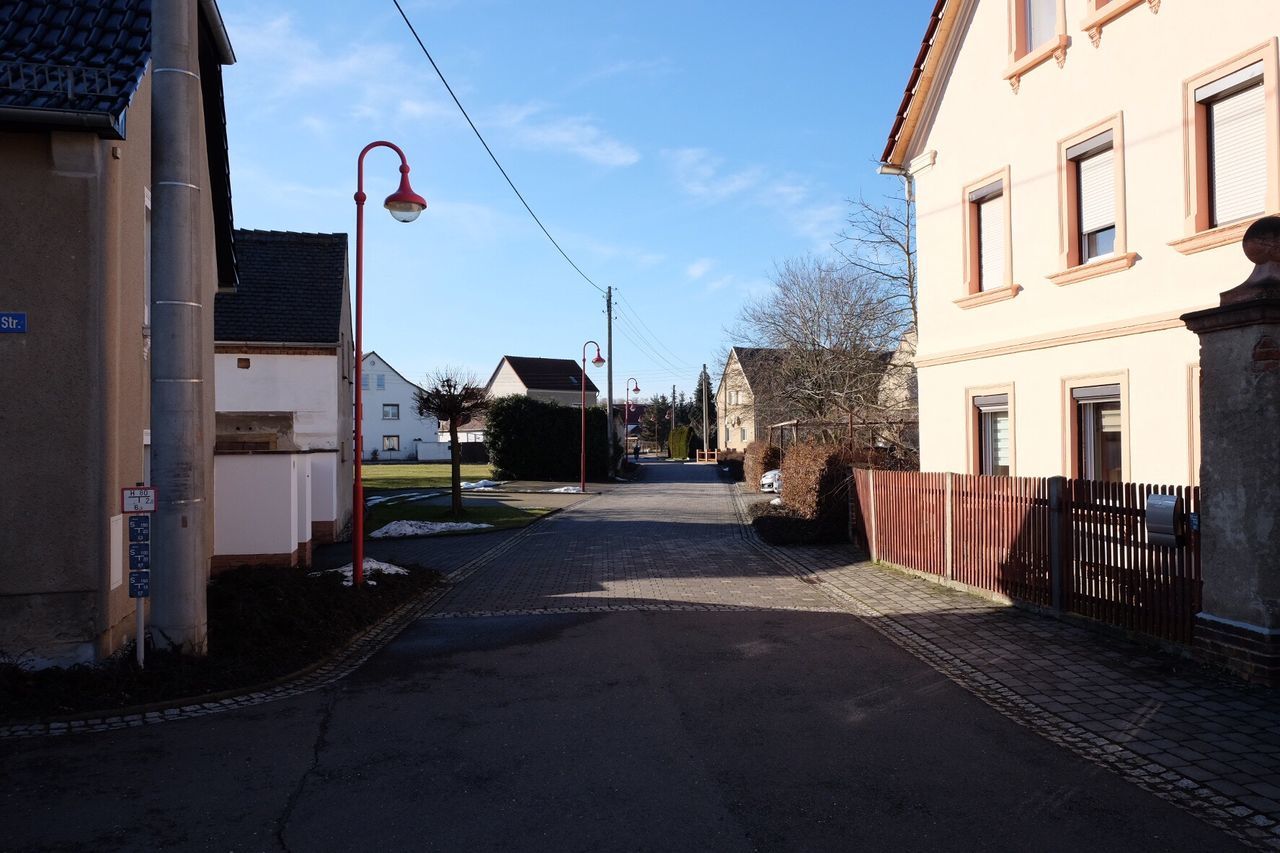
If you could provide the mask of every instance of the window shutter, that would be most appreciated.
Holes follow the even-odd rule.
[[[1049,41],[1057,34],[1057,0],[1025,0],[1027,17],[1027,41],[1026,50],[1030,51]]]
[[[1264,212],[1267,162],[1264,87],[1259,84],[1209,104],[1212,199],[1215,225],[1231,222]]]
[[[1080,196],[1080,232],[1086,234],[1115,225],[1115,190],[1114,149],[1110,149],[1078,161]]]
[[[1007,472],[1010,466],[1010,447],[1009,432],[1010,420],[1008,411],[992,414],[992,422],[994,451],[993,456],[997,469],[1003,469]]]
[[[1005,287],[1005,244],[1004,202],[1002,196],[996,196],[978,204],[980,271],[980,291],[993,290]]]

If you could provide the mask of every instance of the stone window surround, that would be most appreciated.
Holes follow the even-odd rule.
[[[968,469],[968,474],[981,474],[981,434],[979,428],[979,414],[975,404],[975,398],[991,395],[1004,394],[1008,397],[1009,436],[1009,477],[1017,476],[1017,447],[1015,383],[1009,382],[1002,384],[997,384],[969,387],[965,389],[965,422]]]
[[[1131,453],[1132,435],[1128,368],[1115,372],[1068,376],[1061,379],[1062,418],[1063,426],[1063,475],[1069,478],[1077,477],[1079,462],[1079,438],[1077,404],[1072,394],[1073,389],[1098,385],[1118,385],[1120,389],[1121,425],[1122,481],[1131,483]]]
[[[963,246],[964,294],[953,302],[960,308],[966,309],[1014,298],[1022,288],[1013,282],[1012,268],[1012,224],[1010,167],[1006,165],[998,170],[969,183],[963,188],[961,208],[963,212]],[[1000,180],[1004,211],[1005,239],[1005,286],[982,290],[980,286],[978,234],[978,205],[970,200],[971,193]]]

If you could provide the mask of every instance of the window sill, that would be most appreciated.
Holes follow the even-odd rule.
[[[1087,32],[1094,46],[1099,47],[1103,27],[1129,10],[1145,2],[1150,6],[1153,14],[1159,12],[1160,0],[1113,0],[1085,17],[1080,24],[1080,28]]]
[[[1021,77],[1034,68],[1042,64],[1051,58],[1055,59],[1060,69],[1065,64],[1066,52],[1070,44],[1070,37],[1064,34],[1059,34],[1055,40],[1050,40],[1033,50],[1014,60],[1005,71],[1003,75],[1004,79],[1008,80],[1015,93],[1019,90]]]
[[[1182,254],[1192,254],[1241,241],[1245,232],[1259,217],[1207,230],[1193,235],[1169,242],[1168,245]]]
[[[1130,252],[1072,267],[1046,277],[1055,285],[1062,286],[1125,270],[1131,268],[1137,260],[1137,253]]]
[[[965,310],[1014,298],[1023,289],[1018,284],[1012,284],[1008,287],[992,290],[979,292],[954,300],[954,304]]]

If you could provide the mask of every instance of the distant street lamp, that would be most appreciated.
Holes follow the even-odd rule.
[[[626,450],[626,442],[627,430],[630,424],[630,416],[632,409],[630,398],[632,391],[632,385],[634,384],[634,392],[638,395],[640,391],[636,378],[628,378],[626,385],[626,403],[624,419],[623,441],[624,447],[624,457]],[[637,436],[637,445],[639,441],[639,436]]]
[[[412,190],[408,177],[410,169],[403,151],[397,145],[384,141],[375,141],[366,146],[359,154],[357,164],[357,190],[354,196],[356,207],[356,268],[355,341],[356,359],[354,375],[355,399],[353,516],[352,550],[353,588],[363,583],[364,501],[362,479],[363,438],[362,431],[362,306],[363,284],[363,208],[367,197],[363,189],[363,164],[366,154],[374,148],[383,147],[393,150],[401,159],[399,188],[384,200],[384,205],[398,222],[413,222],[427,206],[426,201]]]
[[[605,361],[600,352],[600,345],[592,339],[583,344],[580,390],[581,402],[581,444],[580,467],[580,492],[585,493],[586,450],[585,446],[586,424],[585,389],[587,378],[585,370],[587,345],[592,345],[596,346],[596,354],[591,363],[597,367],[604,365]]]

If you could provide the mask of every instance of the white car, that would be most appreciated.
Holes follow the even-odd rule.
[[[781,488],[781,471],[778,469],[774,469],[763,474],[760,483],[760,491],[780,494]]]

